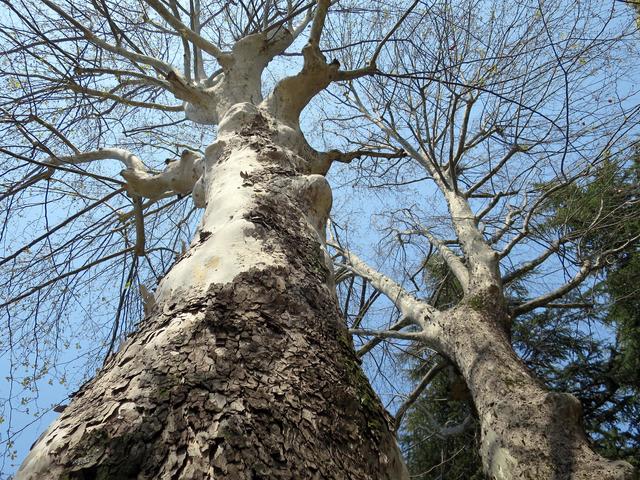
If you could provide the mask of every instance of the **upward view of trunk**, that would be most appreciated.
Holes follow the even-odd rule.
[[[498,255],[484,239],[474,222],[474,216],[467,201],[454,193],[447,192],[448,206],[466,255],[466,263],[444,246],[440,245],[445,259],[465,292],[458,305],[447,310],[440,310],[411,295],[391,279],[370,268],[354,255],[349,254],[349,261],[354,269],[395,302],[405,319],[405,326],[412,323],[421,331],[404,337],[421,341],[430,348],[438,352],[456,367],[466,383],[480,426],[480,455],[487,478],[494,480],[528,479],[535,480],[633,480],[637,474],[628,462],[609,460],[594,452],[582,426],[580,402],[570,394],[551,392],[527,368],[514,352],[510,337],[511,314],[506,306],[498,265]]]
[[[613,43],[576,30],[559,44],[568,56],[560,58],[548,19],[562,16],[562,9],[540,7],[504,20],[490,36],[474,31],[472,25],[495,21],[494,6],[465,2],[465,13],[447,18],[434,41],[423,24],[431,18],[447,17],[458,7],[447,2],[343,2],[324,0],[211,2],[154,0],[121,2],[21,1],[1,0],[10,10],[0,23],[3,54],[16,71],[0,77],[11,93],[4,96],[1,122],[14,160],[6,178],[20,178],[4,197],[18,198],[15,212],[37,212],[47,232],[2,261],[14,260],[59,229],[61,238],[77,231],[89,211],[95,226],[81,249],[71,242],[39,249],[44,258],[25,262],[13,297],[1,306],[20,310],[24,299],[35,304],[36,318],[47,292],[67,291],[66,285],[86,286],[80,281],[89,269],[117,258],[134,259],[129,279],[145,279],[135,268],[144,256],[155,273],[149,253],[164,251],[170,223],[159,217],[183,207],[166,199],[191,194],[195,207],[205,209],[195,237],[150,295],[143,287],[145,318],[35,444],[15,476],[20,480],[230,479],[403,480],[409,477],[387,414],[363,373],[349,334],[375,337],[363,350],[392,337],[432,349],[457,368],[467,384],[481,428],[480,451],[486,475],[492,480],[631,480],[636,474],[628,463],[609,461],[594,452],[581,425],[580,403],[569,394],[550,393],[518,359],[509,339],[512,319],[569,293],[620,247],[580,263],[577,275],[552,292],[507,310],[502,269],[529,247],[523,240],[534,230],[547,231],[532,215],[545,210],[547,171],[556,170],[551,158],[564,151],[558,162],[565,188],[587,177],[567,178],[575,148],[584,146],[585,176],[603,159],[590,159],[599,130],[580,126],[580,142],[570,142],[569,100],[576,100],[578,90],[568,93],[569,72]],[[440,287],[433,289],[433,304],[417,298],[381,271],[372,269],[341,245],[331,245],[344,261],[345,276],[362,276],[362,313],[383,293],[402,316],[389,330],[360,330],[360,314],[350,333],[339,309],[331,259],[326,250],[325,229],[332,203],[332,191],[325,177],[333,161],[347,163],[362,156],[394,160],[393,165],[374,164],[381,186],[407,186],[428,179],[449,208],[445,218],[432,200],[431,187],[415,191],[430,194],[389,216],[389,226],[404,251],[404,236],[419,238],[418,256],[396,270],[410,273],[415,259],[421,261],[412,284],[436,251],[461,289],[459,304],[447,310],[436,308]],[[324,110],[339,126],[359,122],[353,142],[350,127],[337,134],[353,151],[316,152],[300,129],[300,115],[313,98],[334,82],[348,82]],[[29,197],[22,191],[59,173],[55,169],[118,189],[95,201],[92,185],[70,183],[55,196],[83,195],[86,207],[49,229],[49,186]],[[168,151],[216,132],[216,141],[207,147],[193,144],[159,171],[148,167],[137,154]],[[81,163],[118,159],[125,167],[117,181],[77,167]],[[543,254],[520,267],[518,281],[559,250],[560,237]],[[549,63],[548,72],[562,70],[563,83],[528,84]],[[619,126],[606,133],[600,158],[632,128]],[[337,10],[330,37],[345,44],[320,46],[330,8]],[[57,259],[65,259],[63,272],[33,288],[29,271],[46,280]],[[51,369],[36,363],[21,387],[29,389]],[[532,163],[511,170],[512,157],[528,152]],[[145,241],[145,223],[159,226],[158,242]],[[182,139],[183,119],[200,125],[199,131]],[[519,63],[530,66],[504,83],[501,76]],[[123,237],[125,248],[110,254],[114,246],[112,224]],[[604,94],[584,93],[599,105],[594,112],[605,112]],[[562,103],[535,97],[566,89]],[[265,69],[275,58],[293,57],[292,64]],[[576,80],[581,86],[598,68],[587,66]],[[579,115],[595,126],[608,123],[586,111]],[[566,111],[566,134],[552,119]],[[122,285],[121,299],[131,301],[130,281]],[[54,319],[69,311],[50,301]],[[424,171],[414,179],[405,157]],[[619,117],[637,111],[610,105]],[[98,222],[98,208],[108,208],[111,214]],[[130,211],[123,215],[124,193],[130,196]],[[355,80],[374,76],[370,84],[358,87]],[[138,111],[150,111],[139,129]],[[368,284],[377,290],[365,303]],[[120,208],[106,203],[118,194]],[[81,138],[98,124],[99,134]],[[614,61],[606,54],[606,75]],[[434,227],[421,225],[425,213]],[[585,17],[601,10],[585,7]],[[113,332],[119,333],[119,307]],[[419,387],[403,406],[420,395]]]
[[[513,350],[504,326],[507,320],[505,310],[501,306],[501,296],[497,289],[488,289],[471,295],[457,307],[446,313],[446,320],[442,324],[442,336],[443,350],[456,365],[466,382],[475,406],[481,428],[481,441],[480,452],[485,471],[491,479],[502,480],[514,479],[587,480],[618,480],[634,478],[634,471],[627,462],[607,460],[593,451],[582,427],[580,402],[570,394],[550,392],[531,374]]]
[[[339,312],[332,282],[332,270],[324,250],[324,227],[331,204],[331,191],[323,176],[311,173],[297,134],[248,103],[232,107],[221,123],[218,142],[207,149],[203,191],[206,210],[198,233],[190,248],[161,282],[153,309],[137,331],[107,363],[97,377],[78,392],[67,409],[34,446],[17,475],[17,479],[276,479],[399,479],[408,477],[382,406],[363,375]]]
[[[513,350],[510,339],[511,318],[505,302],[498,262],[499,256],[486,241],[475,223],[475,217],[467,200],[453,192],[447,192],[446,197],[454,224],[467,258],[467,265],[452,257],[450,261],[465,291],[463,300],[454,308],[432,314],[432,319],[437,326],[431,340],[434,346],[458,368],[468,387],[476,410],[481,428],[480,449],[484,472],[493,480],[523,479],[576,480],[627,480],[633,478],[635,472],[629,463],[608,460],[593,451],[582,426],[580,402],[570,394],[550,392],[526,367]]]

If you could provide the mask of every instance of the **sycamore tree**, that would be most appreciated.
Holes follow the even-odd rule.
[[[633,474],[628,464],[605,464],[594,452],[582,428],[582,408],[575,396],[548,389],[563,384],[558,379],[537,377],[518,356],[512,345],[535,346],[547,332],[574,344],[551,358],[559,368],[584,352],[591,336],[591,350],[602,330],[589,332],[589,314],[571,310],[607,300],[603,295],[580,298],[592,288],[595,276],[638,247],[636,193],[611,195],[629,167],[637,141],[640,98],[637,87],[638,37],[631,8],[586,2],[434,2],[402,24],[397,34],[410,44],[396,47],[390,63],[380,74],[347,84],[333,99],[343,109],[326,108],[331,133],[347,142],[403,149],[407,157],[391,161],[363,158],[349,179],[373,190],[394,192],[395,198],[378,210],[377,223],[383,231],[379,249],[386,253],[368,264],[356,255],[358,246],[344,220],[336,230],[334,244],[342,258],[343,291],[352,333],[362,337],[361,356],[393,338],[404,359],[420,352],[418,385],[399,408],[396,423],[433,381],[432,393],[443,392],[443,372],[454,380],[447,383],[458,398],[471,400],[472,408],[425,408],[423,418],[434,419],[422,438],[437,445],[477,422],[479,454],[485,474],[493,478],[625,478]],[[583,378],[565,380],[564,386],[582,385],[584,399],[603,396],[603,402],[624,402],[624,391],[602,392],[599,378],[587,383]],[[367,284],[392,301],[397,310],[387,317],[363,321],[377,298],[358,295]],[[605,431],[605,421],[633,430],[639,419],[632,406],[615,419],[600,416],[603,425],[595,426],[592,404],[587,412],[591,432]],[[585,210],[582,192],[597,191],[605,176],[611,193],[594,195],[594,206]],[[633,333],[625,338],[628,357],[633,358]],[[549,205],[561,198],[566,206],[556,210]],[[443,473],[422,463],[422,472]],[[354,274],[363,280],[354,283],[345,281]],[[552,314],[552,310],[569,311],[571,315]]]
[[[7,206],[5,235],[27,234],[33,239],[2,259],[7,288],[3,291],[2,308],[8,323],[9,347],[46,336],[57,341],[59,311],[80,295],[90,302],[111,294],[91,292],[97,267],[109,275],[108,262],[128,260],[105,365],[90,383],[84,385],[59,417],[33,447],[16,476],[25,479],[58,478],[403,478],[407,474],[384,410],[361,371],[337,307],[330,260],[324,248],[324,229],[331,205],[331,190],[324,175],[341,154],[317,152],[310,147],[299,127],[300,113],[313,97],[332,83],[375,73],[376,60],[386,42],[381,34],[371,57],[351,71],[324,57],[320,48],[330,1],[161,2],[161,1],[3,2],[3,148]],[[140,284],[145,318],[118,349],[114,348],[124,319],[130,314],[130,297],[142,265],[161,279],[153,292]],[[196,231],[182,247],[183,230],[190,208],[180,211],[174,202],[185,194],[194,208],[205,209]],[[269,82],[262,78],[269,63],[290,51],[301,53],[288,67],[274,68]],[[43,219],[31,218],[25,210],[40,201]],[[45,231],[16,231],[17,225],[39,224]],[[123,164],[119,175],[101,164],[114,161]],[[157,162],[159,151],[174,153],[165,163]]]
[[[512,325],[512,345],[522,360],[550,389],[572,393],[580,400],[585,430],[596,449],[611,458],[624,458],[637,467],[640,456],[640,385],[638,379],[638,336],[639,292],[638,247],[634,245],[609,258],[605,267],[587,285],[577,289],[560,305],[516,317]],[[476,447],[480,432],[470,399],[459,378],[450,368],[433,369],[428,385],[406,414],[401,439],[409,469],[420,478],[482,478],[482,465]],[[579,240],[569,247],[596,250],[638,233],[640,222],[640,199],[638,195],[638,158],[635,152],[630,162],[605,161],[595,171],[584,188],[575,186],[550,199],[544,210],[548,220],[541,227],[547,235],[571,232]],[[427,265],[425,273],[433,284],[440,286],[438,305],[442,306],[460,301],[462,291],[440,258],[434,257]],[[427,349],[403,360],[416,366],[411,373],[415,382],[422,381],[426,372],[442,361]],[[515,287],[505,292],[512,302],[526,294],[526,281]]]
[[[613,100],[618,115],[599,122],[609,99],[572,98],[580,92],[608,91],[626,72],[609,53],[623,48],[630,29],[616,9],[547,1],[535,6],[470,2],[310,1],[95,0],[91,1],[2,1],[2,168],[4,206],[2,274],[3,354],[33,371],[17,381],[30,389],[62,364],[61,347],[74,335],[96,343],[93,362],[105,361],[94,378],[79,389],[59,417],[34,444],[16,478],[233,478],[408,478],[389,418],[362,372],[335,291],[345,278],[358,275],[391,300],[403,317],[390,331],[351,330],[381,339],[395,336],[435,350],[465,379],[482,426],[481,454],[485,473],[492,478],[632,478],[630,465],[598,456],[586,442],[575,397],[548,392],[518,360],[509,341],[511,318],[561,298],[635,240],[630,237],[575,259],[573,278],[548,293],[510,305],[503,289],[552,257],[572,237],[563,235],[519,256],[537,224],[536,214],[547,196],[583,179],[613,145],[622,150],[638,112],[626,109],[633,87],[620,88]],[[358,158],[374,163],[374,174],[385,182],[403,166],[430,178],[446,209],[436,229],[422,225],[427,201],[390,212],[391,229],[404,247],[420,237],[438,251],[462,288],[462,299],[447,309],[367,265],[335,237],[328,244],[324,236],[333,196],[326,176],[333,162],[348,163]],[[312,148],[300,125],[303,109],[324,91],[324,108],[341,126],[334,140],[351,131],[348,146],[331,141],[325,152]],[[334,276],[335,253],[344,260]],[[558,184],[546,190],[538,185],[555,179]],[[583,115],[589,126],[572,126]],[[611,71],[588,72],[603,65]]]

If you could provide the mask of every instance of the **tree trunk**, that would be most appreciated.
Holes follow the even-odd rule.
[[[397,479],[408,478],[385,412],[362,372],[337,306],[331,268],[323,248],[325,223],[331,203],[331,191],[323,176],[313,174],[285,130],[253,108],[240,108],[224,121],[219,141],[207,149],[204,183],[201,187],[206,210],[196,239],[160,284],[152,312],[96,377],[79,391],[64,412],[35,445],[19,471],[17,479],[202,479],[207,478],[250,479]]]
[[[528,370],[512,349],[507,329],[508,317],[502,303],[498,288],[494,287],[485,290],[470,293],[461,304],[444,314],[442,342],[445,353],[458,367],[468,386],[476,408],[481,427],[481,455],[485,471],[492,480],[523,479],[539,480],[584,479],[633,479],[634,471],[628,463],[607,460],[593,452],[581,424],[581,407],[579,401],[570,394],[549,392]]]

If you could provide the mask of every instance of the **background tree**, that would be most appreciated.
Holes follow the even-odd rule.
[[[357,234],[340,233],[335,239],[347,271],[363,277],[398,307],[396,314],[363,322],[359,304],[345,306],[358,321],[351,332],[363,337],[362,355],[392,337],[401,350],[409,341],[437,352],[458,370],[469,388],[480,428],[478,439],[484,470],[499,479],[535,472],[539,478],[569,478],[571,471],[589,463],[577,453],[588,442],[565,436],[578,423],[582,412],[573,396],[539,393],[539,380],[525,373],[510,349],[514,340],[520,349],[542,341],[530,330],[572,343],[569,349],[543,342],[544,373],[552,374],[547,386],[577,393],[588,403],[585,418],[600,441],[603,431],[637,423],[637,410],[632,405],[637,387],[629,384],[606,395],[615,406],[593,403],[606,390],[606,356],[596,350],[601,343],[587,333],[589,315],[565,311],[585,304],[576,294],[592,289],[594,276],[606,269],[611,260],[637,248],[638,232],[623,226],[635,220],[634,201],[611,197],[617,208],[604,217],[583,205],[612,157],[617,179],[622,175],[635,143],[638,115],[637,91],[626,56],[638,57],[636,31],[630,9],[581,3],[579,10],[561,1],[534,5],[472,2],[437,2],[422,10],[423,17],[405,23],[400,35],[413,35],[410,48],[399,49],[384,74],[350,86],[334,100],[350,112],[340,116],[326,110],[337,126],[332,133],[346,139],[362,138],[364,143],[404,149],[409,158],[392,162],[364,159],[352,180],[380,192],[386,189],[403,190],[404,198],[396,193],[393,206],[378,210],[378,223],[385,230],[379,247],[397,254],[372,260],[377,271],[355,256]],[[451,281],[435,284],[422,274],[434,258],[446,263],[447,278],[454,277],[462,290],[452,303],[438,303],[451,287]],[[442,400],[442,379],[430,370],[437,361],[431,353],[415,391],[405,397],[412,403],[432,380],[433,401]],[[442,446],[442,434],[465,424],[465,414],[449,423],[433,425],[416,443],[432,434],[432,448]],[[470,476],[478,470],[458,456],[446,467],[453,478]],[[549,215],[577,217],[581,208],[589,228],[567,222],[550,229]],[[459,409],[454,405],[433,409],[427,397],[423,417],[434,419]],[[590,249],[582,247],[592,232],[611,230],[613,235]],[[547,462],[546,467],[530,462],[523,450],[545,444],[536,457]],[[577,371],[573,356],[591,357],[589,368]],[[570,212],[549,208],[550,199],[565,199]],[[440,478],[432,459],[413,473],[432,469],[433,478]],[[630,441],[625,452],[609,450],[611,456],[635,454]],[[542,308],[558,309],[565,314],[542,313]],[[564,432],[552,431],[555,422],[563,423]],[[526,416],[514,414],[515,407],[529,411]],[[483,341],[481,330],[491,324]],[[347,286],[344,295],[354,301]],[[457,453],[455,443],[447,454]]]
[[[571,393],[581,400],[586,431],[599,450],[611,458],[623,458],[637,465],[640,458],[640,436],[637,427],[640,414],[640,383],[637,378],[636,319],[634,304],[638,300],[636,258],[639,254],[636,245],[609,259],[607,267],[600,273],[598,282],[586,290],[574,292],[572,309],[549,309],[517,318],[513,328],[513,343],[516,351],[529,367],[552,389]],[[481,462],[475,451],[480,432],[472,407],[467,398],[456,396],[455,384],[443,368],[407,414],[403,445],[408,452],[409,469],[420,478],[471,478],[481,472]],[[636,156],[620,168],[609,160],[596,171],[586,189],[573,188],[571,193],[552,198],[549,203],[549,220],[545,230],[571,231],[576,240],[574,245],[583,248],[600,248],[604,245],[612,245],[638,231],[637,161]],[[460,292],[450,279],[446,282],[441,260],[438,269],[429,264],[428,273],[434,284],[441,285],[441,298],[450,304],[459,298]],[[414,381],[419,381],[434,360],[433,355],[415,364]],[[522,292],[512,292],[509,296],[513,298],[521,296]],[[592,333],[614,330],[614,335]],[[593,222],[606,217],[607,221]],[[441,425],[449,426],[439,431]]]

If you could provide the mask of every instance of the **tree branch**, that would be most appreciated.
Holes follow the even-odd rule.
[[[438,362],[429,369],[420,382],[398,409],[395,416],[395,430],[398,431],[401,425],[402,420],[404,416],[413,403],[417,400],[422,393],[435,377],[447,364],[443,362]]]
[[[157,0],[143,0],[152,8],[173,28],[184,38],[190,41],[196,46],[214,57],[224,69],[229,67],[232,56],[230,54],[222,52],[217,46],[205,39],[193,30],[188,27],[172,14]]]
[[[353,335],[372,336],[383,339],[391,339],[414,340],[419,340],[423,338],[420,332],[401,332],[385,330],[354,329],[350,329],[349,333]]]
[[[84,33],[86,39],[97,46],[105,50],[123,57],[133,62],[137,62],[154,67],[166,74],[174,70],[173,66],[156,58],[126,50],[118,46],[112,45],[96,36],[87,28],[53,2],[49,0],[42,0],[43,3],[53,10],[70,23]]]
[[[357,356],[362,357],[368,353],[380,343],[383,341],[382,337],[377,336],[371,340],[362,347],[357,351]],[[387,329],[389,331],[398,331],[412,323],[408,317],[402,317],[399,321],[394,324]]]
[[[640,239],[640,235],[636,235],[615,249],[610,249],[600,253],[595,262],[588,260],[584,261],[579,270],[573,278],[558,288],[550,292],[518,305],[511,310],[514,317],[530,311],[536,308],[545,306],[555,300],[558,299],[578,286],[586,279],[591,272],[601,269],[605,266],[607,257],[623,250],[636,242]]]
[[[336,248],[344,255],[348,262],[351,269],[357,274],[365,278],[378,290],[390,299],[400,311],[402,315],[412,322],[422,327],[424,326],[424,318],[431,318],[437,313],[436,309],[417,299],[406,291],[403,287],[388,277],[370,267],[354,254],[335,245],[332,245]]]
[[[0,303],[0,308],[3,308],[19,301],[37,292],[58,281],[91,268],[99,264],[130,252],[134,250],[134,247],[130,247],[123,250],[87,263],[81,267],[67,272],[40,284],[28,290],[23,292],[1,304]]]

